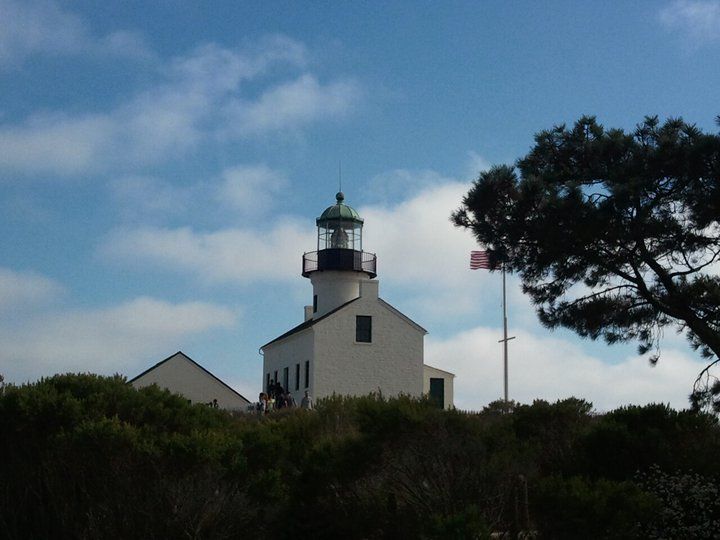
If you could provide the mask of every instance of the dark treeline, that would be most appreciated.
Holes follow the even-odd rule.
[[[29,385],[7,388],[0,400],[0,535],[8,539],[49,538],[274,538],[352,539],[361,538],[488,538],[492,532],[507,532],[512,539],[532,531],[539,538],[717,538],[720,534],[720,430],[714,417],[656,405],[623,408],[604,414],[593,414],[589,403],[576,399],[513,406],[510,414],[497,402],[477,414],[438,410],[429,402],[405,398],[386,400],[378,397],[321,399],[315,411],[290,410],[263,417],[230,414],[188,401],[154,387],[136,391],[121,378],[65,374]]]

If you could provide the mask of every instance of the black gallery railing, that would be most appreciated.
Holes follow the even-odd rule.
[[[311,273],[315,271],[330,270],[349,270],[366,272],[374,278],[376,275],[377,263],[375,254],[366,252],[347,249],[326,249],[320,251],[310,252],[303,254],[303,268],[302,275],[306,277]]]

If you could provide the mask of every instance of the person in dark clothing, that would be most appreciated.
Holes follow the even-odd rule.
[[[282,408],[286,405],[285,400],[285,392],[281,384],[277,383],[275,386],[275,396],[277,408]]]

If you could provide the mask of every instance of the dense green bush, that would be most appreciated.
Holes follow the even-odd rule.
[[[0,472],[5,488],[0,493],[0,528],[8,538],[75,538],[130,537],[163,538],[237,528],[230,502],[237,503],[243,497],[236,480],[244,476],[247,470],[240,436],[228,415],[209,408],[189,405],[185,399],[154,387],[136,391],[120,377],[104,378],[91,375],[64,375],[42,380],[36,384],[7,389],[0,401]]]
[[[155,387],[135,390],[122,378],[64,374],[19,387],[9,387],[0,399],[0,535],[4,538],[357,538],[488,538],[491,532],[533,533],[542,538],[672,538],[679,531],[717,531],[719,427],[713,417],[670,409],[665,406],[627,407],[599,416],[584,400],[536,401],[531,405],[493,403],[477,414],[438,410],[431,402],[403,397],[328,398],[319,402],[316,411],[279,411],[264,417],[236,415],[195,404]],[[692,510],[699,503],[707,510],[700,515]]]
[[[717,482],[705,476],[693,472],[677,473],[665,473],[656,465],[646,472],[637,474],[636,480],[645,491],[654,495],[659,501],[658,513],[645,529],[646,536],[653,539],[674,538],[691,538],[695,540],[708,540],[720,537],[720,487]]]
[[[538,529],[543,532],[545,537],[572,540],[579,538],[606,539],[631,539],[640,537],[644,526],[652,521],[659,504],[654,496],[645,492],[638,486],[629,481],[621,482],[606,479],[592,480],[575,476],[567,478],[552,476],[539,479],[536,490],[532,492],[532,506]]]

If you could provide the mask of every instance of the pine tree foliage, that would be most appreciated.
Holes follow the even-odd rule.
[[[603,338],[609,343],[637,340],[641,355],[652,351],[651,362],[659,358],[659,339],[666,326],[685,333],[693,347],[716,362],[720,354],[720,278],[718,274],[720,251],[720,135],[706,133],[678,118],[660,123],[657,117],[648,117],[631,132],[605,128],[592,117],[581,117],[571,129],[562,124],[536,135],[534,148],[514,166],[497,166],[480,174],[452,218],[456,225],[472,230],[478,242],[488,248],[492,256],[521,277],[524,292],[532,299],[541,322],[551,328],[563,326],[591,339]]]

